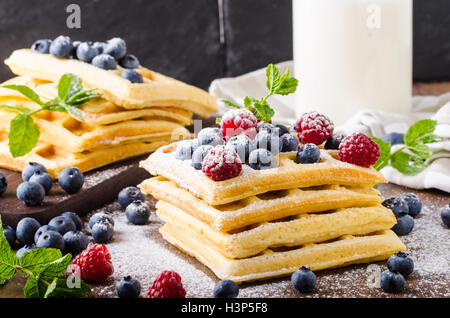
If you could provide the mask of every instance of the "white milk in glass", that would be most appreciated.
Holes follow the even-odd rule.
[[[342,124],[359,110],[374,109],[400,113],[407,113],[411,107],[412,84],[412,0],[293,0],[294,22],[294,46],[295,74],[300,83],[298,92],[296,109],[298,114],[314,110],[327,114],[337,125]]]

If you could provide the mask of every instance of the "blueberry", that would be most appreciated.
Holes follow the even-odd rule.
[[[441,211],[441,219],[446,226],[449,227],[450,227],[450,204],[447,204]]]
[[[144,82],[143,76],[139,73],[134,70],[130,69],[126,69],[128,70],[123,71],[122,76],[121,74],[122,78],[123,78],[130,81],[131,83],[135,83],[140,84]]]
[[[272,133],[271,133],[267,130],[262,130],[256,135],[255,140],[256,148],[261,149],[266,149],[271,152],[275,155],[279,153],[281,150],[282,145],[281,144],[280,139],[276,134]]]
[[[69,58],[71,54],[73,49],[73,45],[72,41],[70,37],[64,36],[59,36],[51,43],[49,51],[54,57],[59,58]]]
[[[104,53],[110,55],[118,61],[126,56],[127,52],[127,47],[125,41],[120,38],[114,38],[108,41],[107,41],[106,45],[104,49]]]
[[[62,235],[58,232],[56,231],[49,230],[45,232],[39,237],[39,238],[36,244],[37,248],[51,248],[58,249],[62,251],[64,250],[65,246],[64,239]]]
[[[6,191],[8,186],[8,182],[5,176],[1,173],[0,174],[0,196],[4,194]]]
[[[43,166],[40,164],[32,162],[33,163],[30,163],[26,166],[25,167],[22,172],[22,177],[23,181],[29,181],[32,176],[37,172],[39,171],[41,174],[48,173],[47,169]]]
[[[104,212],[98,212],[91,217],[89,221],[89,228],[92,229],[95,224],[95,223],[102,222],[108,222],[112,225],[114,226],[114,221],[112,217],[108,214]]]
[[[70,231],[76,231],[76,226],[75,224],[70,217],[64,216],[57,216],[50,220],[51,221],[47,224],[52,227],[62,235]]]
[[[392,197],[382,202],[383,206],[389,209],[394,213],[396,217],[400,216],[402,214],[409,214],[409,207],[407,202],[401,197]]]
[[[397,235],[402,236],[409,234],[413,229],[414,227],[414,219],[408,214],[401,214],[397,219],[397,223],[392,229]]]
[[[387,271],[382,272],[380,278],[380,285],[383,290],[388,293],[400,293],[403,289],[405,284],[405,280],[403,276],[399,273],[397,272],[393,272],[389,270],[385,270]]]
[[[240,135],[233,137],[228,141],[227,146],[228,147],[232,147],[238,155],[242,163],[244,163],[248,161],[250,156],[250,153],[254,151],[256,148],[255,144],[254,144],[250,138],[244,135]]]
[[[217,283],[214,288],[213,293],[214,298],[237,298],[239,293],[239,289],[238,285],[234,282],[230,280],[224,280]]]
[[[209,145],[214,147],[219,145],[223,145],[225,143],[224,140],[222,133],[221,133],[219,128],[206,128],[202,130],[201,130],[198,135],[198,140],[199,146],[204,146]]]
[[[114,229],[112,224],[107,221],[101,221],[94,224],[91,230],[91,233],[96,243],[105,244],[103,243],[108,243],[112,238],[114,234]]]
[[[20,243],[26,245],[26,244],[31,245],[34,243],[34,236],[36,232],[41,226],[38,221],[32,218],[27,217],[27,218],[22,219],[18,224],[16,230],[16,236]]]
[[[412,216],[413,217],[415,217],[421,212],[422,208],[422,203],[418,197],[418,196],[412,193],[405,193],[401,195],[400,194],[400,198],[404,199],[406,202],[408,206],[408,214]]]
[[[143,193],[141,192],[139,188],[135,187],[127,187],[120,192],[118,196],[118,200],[120,204],[123,208],[125,208],[131,203],[138,200],[141,201],[145,201],[145,197]]]
[[[51,230],[53,231],[57,231],[53,226],[45,225],[43,226],[41,226],[36,232],[34,236],[34,243],[38,243],[37,242],[39,238],[39,237],[47,231]]]
[[[127,55],[120,60],[119,63],[120,66],[127,69],[135,69],[139,67],[140,65],[140,63],[137,57],[133,55],[129,54],[131,55]]]
[[[97,50],[98,50],[99,54],[102,54],[104,51],[104,49],[106,45],[106,43],[102,42],[94,42],[92,45],[93,48]]]
[[[297,155],[297,163],[302,164],[311,164],[320,162],[321,158],[321,154],[319,148],[314,144],[305,144],[303,147],[298,150]]]
[[[115,289],[117,294],[119,298],[127,298],[129,299],[134,298],[138,298],[141,292],[141,286],[139,282],[135,279],[133,279],[133,278],[129,276],[127,277],[117,283]]]
[[[269,151],[265,149],[257,149],[253,151],[252,151],[249,157],[249,163],[250,167],[256,170],[262,170],[271,169],[276,167],[276,161],[272,153]]]
[[[77,255],[84,251],[88,246],[90,241],[88,236],[84,233],[80,231],[70,231],[66,233],[65,233],[63,237],[65,245],[65,252],[69,253],[73,255]]]
[[[390,133],[384,136],[382,139],[385,142],[389,142],[392,144],[390,145],[404,144],[404,134],[400,133],[392,132],[394,133]]]
[[[45,195],[49,193],[51,189],[53,184],[53,180],[49,174],[47,173],[43,173],[39,170],[37,171],[36,171],[34,175],[30,178],[29,182],[33,182],[42,185],[45,191]]]
[[[26,245],[24,246],[16,252],[16,255],[19,260],[21,259],[24,254],[36,249],[38,248],[33,244],[31,245]]]
[[[11,248],[15,246],[16,237],[16,233],[14,229],[10,226],[6,225],[4,227],[4,233],[7,240]]]
[[[328,150],[339,150],[339,147],[341,143],[346,137],[346,135],[342,134],[335,134],[325,142],[325,149]]]
[[[176,159],[183,160],[188,160],[192,159],[192,156],[194,152],[198,147],[198,141],[196,140],[185,140],[180,142],[179,142],[176,149],[175,154]]]
[[[68,193],[69,194],[74,194],[81,190],[82,187],[84,183],[84,177],[81,171],[77,168],[67,168],[61,172],[58,178],[58,182],[62,189]]]
[[[83,223],[80,217],[76,214],[72,212],[65,212],[60,215],[69,218],[74,222],[77,231],[81,231],[82,229]]]
[[[151,213],[150,209],[147,204],[141,201],[134,201],[127,207],[125,212],[127,218],[130,223],[137,225],[145,225],[147,222],[149,218]]]
[[[23,202],[27,206],[32,207],[41,205],[44,199],[45,195],[45,189],[40,184],[31,182],[24,182],[18,186],[16,193],[19,200]]]
[[[116,70],[117,68],[117,64],[114,58],[111,56],[107,54],[100,54],[93,58],[92,63],[93,66],[106,70]]]
[[[297,152],[299,147],[299,142],[296,136],[293,135],[288,133],[281,136],[280,141],[282,147],[281,152],[285,153],[286,152]]]
[[[280,124],[275,125],[276,128],[278,128],[278,134],[280,137],[286,134],[289,134],[290,133],[289,129],[285,126]]]
[[[74,59],[78,58],[77,57],[77,50],[80,45],[83,42],[77,41],[73,41],[72,46],[73,46],[72,50],[71,55],[70,57]]]
[[[409,257],[408,257],[406,253],[402,252],[399,252],[389,258],[387,263],[390,271],[395,272],[395,271],[401,274],[405,278],[406,278],[413,272],[414,268],[414,264],[413,260]]]
[[[215,147],[207,145],[205,146],[201,146],[197,148],[194,152],[192,156],[192,161],[191,165],[197,170],[201,170],[202,168],[202,164],[204,159],[210,152]]]
[[[43,54],[47,54],[50,52],[50,48],[52,41],[49,39],[42,39],[37,41],[32,44],[31,49],[34,52]]]
[[[306,267],[302,267],[297,271],[292,274],[291,278],[291,282],[294,288],[301,293],[311,293],[315,288],[317,283],[317,279],[315,274],[308,268]]]
[[[93,48],[89,43],[84,42],[79,45],[76,51],[76,55],[79,60],[89,63],[98,55],[99,55],[99,52],[97,48]]]

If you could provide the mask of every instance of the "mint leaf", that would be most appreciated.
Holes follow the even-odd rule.
[[[80,110],[77,108],[73,106],[67,105],[64,104],[64,107],[69,115],[73,117],[82,122],[84,122],[85,121]]]
[[[257,101],[258,103],[258,100],[254,98],[248,96],[244,98],[244,107],[251,111],[253,110],[253,106]]]
[[[432,133],[431,134],[427,134],[422,136],[417,139],[417,143],[426,144],[428,144],[443,141],[443,138],[440,137]]]
[[[421,138],[422,138],[426,135],[432,134],[434,132],[437,122],[434,120],[428,119],[424,119],[426,120],[422,120],[418,121],[411,126],[405,135],[404,139],[405,141],[406,146],[414,146],[420,143]]]
[[[56,281],[56,285],[54,289],[50,292],[45,295],[49,298],[78,298],[83,297],[90,294],[91,293],[91,289],[89,285],[82,281],[80,281],[80,288],[69,288],[66,279],[59,279]]]
[[[261,101],[259,101],[255,102],[254,107],[256,110],[255,114],[256,118],[265,122],[269,122],[274,115],[275,113],[273,109],[271,108],[265,100]]]
[[[15,276],[16,272],[16,267],[18,263],[17,257],[11,248],[4,234],[3,226],[1,220],[0,216],[0,279],[3,283]]]
[[[22,85],[6,85],[2,87],[17,91],[34,102],[42,106],[45,104],[40,100],[40,99],[39,95],[36,93],[30,88],[26,86]]]
[[[281,95],[288,95],[296,92],[298,85],[298,80],[292,77],[290,77],[290,72],[288,69],[287,71],[283,77],[282,76],[281,82],[279,86],[276,90],[275,93]]]
[[[21,267],[33,272],[39,267],[43,265],[46,265],[59,259],[63,256],[60,250],[56,249],[42,248],[44,249],[38,249],[32,250],[24,254],[21,258],[20,263]]]
[[[34,271],[36,275],[39,275],[39,277],[46,278],[51,278],[58,277],[65,273],[66,272],[69,265],[71,264],[72,257],[71,253],[64,256],[48,264],[39,266],[35,271]]]
[[[23,156],[30,152],[37,144],[40,135],[40,131],[34,126],[34,121],[32,117],[26,114],[19,114],[11,121],[10,125],[10,129],[8,137],[9,139],[9,146],[11,154],[15,158]]]
[[[64,74],[60,79],[60,80],[58,84],[58,96],[63,102],[66,98],[70,98],[70,97],[83,89],[81,79],[77,76],[73,74]]]
[[[418,174],[426,168],[426,165],[423,158],[414,154],[409,154],[402,151],[398,151],[391,156],[391,166],[396,169],[400,172],[404,174],[409,176]]]
[[[422,144],[418,144],[416,145],[407,147],[407,149],[424,159],[427,159],[431,157],[433,153],[432,152],[430,148],[426,145]]]
[[[239,109],[240,107],[237,105],[227,100],[222,100],[223,103],[231,107]]]
[[[270,94],[270,95],[274,94],[281,84],[281,76],[280,72],[276,66],[272,64],[269,64],[266,71],[267,81],[266,85],[269,90]]]
[[[380,156],[377,162],[373,167],[378,171],[379,171],[383,168],[388,165],[391,155],[391,143],[389,142],[385,142],[377,137],[371,136],[372,139],[377,143],[380,148]]]
[[[20,107],[16,107],[5,105],[0,105],[0,109],[5,109],[18,112],[21,113],[25,113],[29,112],[29,110],[25,108]]]
[[[216,118],[216,124],[219,125],[221,124],[222,120],[221,118]]]
[[[45,294],[47,289],[47,285],[41,280],[38,279],[34,276],[30,276],[27,281],[24,288],[24,297],[27,298],[43,298]]]
[[[57,286],[58,279],[57,277],[53,279],[52,283],[48,286],[46,291],[44,295],[44,298],[49,298],[51,295],[55,290]]]

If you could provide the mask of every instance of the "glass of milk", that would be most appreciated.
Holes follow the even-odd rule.
[[[412,89],[412,0],[293,0],[295,74],[300,83],[296,99],[296,110],[299,115],[307,111],[315,110],[328,115],[338,125],[342,124],[358,111],[370,109],[401,113],[407,113],[411,107]]]

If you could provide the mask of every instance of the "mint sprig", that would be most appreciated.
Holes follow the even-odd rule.
[[[266,86],[269,91],[266,97],[259,99],[248,96],[244,98],[244,107],[254,113],[257,119],[269,123],[275,114],[275,111],[269,106],[268,99],[274,95],[288,95],[293,93],[297,90],[298,84],[298,80],[290,76],[290,72],[289,70],[282,76],[278,68],[274,64],[269,64],[266,70],[266,75],[267,79]],[[226,100],[222,100],[222,102],[231,107],[240,108],[238,105]],[[216,123],[220,123],[220,119],[218,119]]]
[[[1,108],[20,113],[10,122],[9,139],[9,146],[11,154],[14,158],[21,157],[32,151],[37,144],[40,136],[40,131],[34,124],[33,115],[43,111],[51,111],[67,113],[78,120],[84,122],[82,114],[78,107],[86,102],[101,96],[101,94],[96,94],[94,89],[84,90],[80,78],[73,74],[64,74],[61,78],[58,84],[58,97],[44,104],[37,93],[27,86],[23,85],[6,85],[2,87],[16,91],[42,107],[34,111],[24,108],[5,105],[0,105]]]
[[[393,153],[391,154],[391,142],[385,142],[379,138],[373,137],[374,141],[379,145],[381,154],[379,160],[374,166],[375,169],[380,170],[390,164],[394,168],[403,174],[408,176],[415,175],[423,171],[427,166],[426,160],[432,156],[432,152],[428,145],[429,144],[441,141],[441,138],[434,134],[437,122],[435,120],[425,119],[417,122],[411,126],[405,135],[404,139],[405,145]]]
[[[62,256],[61,251],[54,249],[36,249],[26,253],[21,257],[20,264],[17,257],[10,247],[8,242],[5,237],[2,223],[0,217],[0,286],[4,284],[18,273],[28,278],[24,288],[24,296],[27,298],[65,298],[82,297],[88,295],[91,291],[89,285],[80,280],[80,288],[70,288],[67,279],[61,277],[66,271],[71,262],[72,257],[70,253]]]

